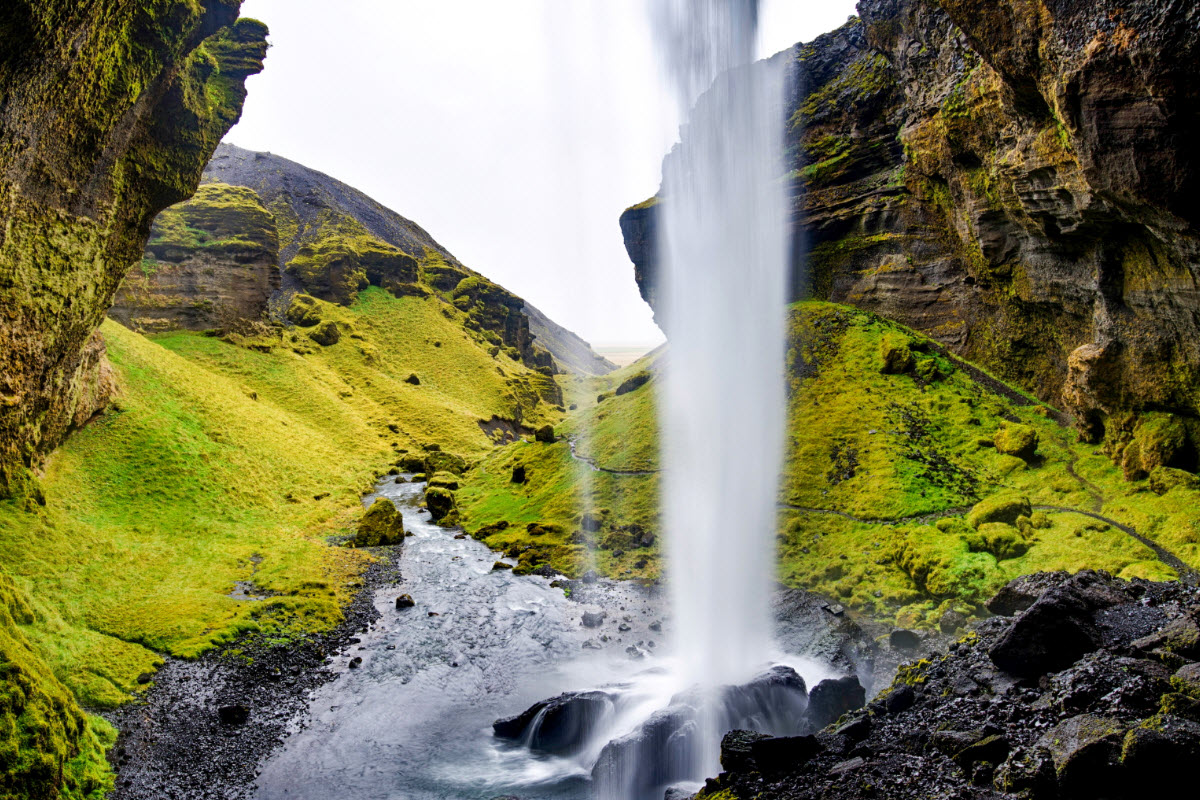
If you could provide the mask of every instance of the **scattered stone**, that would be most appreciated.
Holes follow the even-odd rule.
[[[356,669],[360,667],[363,660],[361,656],[356,656],[351,659],[348,665],[349,669]]]
[[[217,711],[220,722],[226,725],[242,725],[249,719],[249,710],[245,705],[239,704],[232,704],[219,707]]]
[[[845,713],[862,707],[865,702],[865,690],[856,676],[847,676],[836,679],[826,679],[817,684],[809,694],[808,715],[814,727],[822,728],[838,719]]]
[[[145,685],[149,683],[153,680],[154,674],[149,672],[145,672],[137,675],[136,682],[140,685]]]
[[[917,650],[921,645],[921,638],[916,632],[904,629],[898,629],[891,632],[889,636],[889,646],[894,649],[910,652]]]
[[[939,621],[939,628],[942,633],[950,635],[960,630],[966,626],[967,622],[967,617],[963,614],[950,608],[943,614]]]
[[[405,380],[406,383],[416,386],[420,385],[421,382],[418,376],[414,373],[408,376]]]
[[[521,484],[525,483],[527,479],[526,467],[523,465],[517,465],[512,468],[511,482]]]
[[[582,626],[588,628],[596,628],[603,624],[606,614],[602,611],[597,612],[585,611],[582,616]]]
[[[598,574],[593,570],[589,570],[583,574],[581,581],[586,585],[594,585],[598,580]]]
[[[313,329],[308,332],[308,337],[321,346],[331,346],[337,343],[340,339],[340,332],[336,323],[331,320],[325,320],[316,325]]]
[[[556,439],[554,428],[550,425],[547,424],[538,429],[535,434],[535,440],[542,443],[554,443]]]

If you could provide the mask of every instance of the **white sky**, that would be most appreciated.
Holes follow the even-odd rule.
[[[651,45],[646,0],[342,0],[334,8],[325,0],[245,0],[242,14],[264,20],[272,31],[265,73],[251,78],[243,119],[225,139],[245,148],[274,152],[345,181],[422,226],[464,263],[521,296],[594,344],[655,344],[662,339],[637,291],[617,221],[622,210],[657,191],[662,157],[674,141],[678,124]],[[762,0],[763,55],[836,28],[853,12],[854,0]]]

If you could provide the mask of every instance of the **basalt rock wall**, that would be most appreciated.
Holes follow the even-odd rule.
[[[240,114],[246,77],[261,70],[266,50],[265,25],[238,17],[240,0],[117,0],[101,3],[13,0],[0,6],[0,325],[0,497],[27,491],[29,476],[67,433],[103,406],[113,388],[97,330],[127,269],[139,260],[155,213],[193,194],[209,155]]]
[[[795,243],[795,293],[858,305],[907,324],[1069,412],[1085,438],[1101,439],[1133,479],[1160,463],[1195,469],[1200,438],[1200,245],[1197,149],[1188,133],[1200,124],[1200,8],[1182,0],[861,0],[857,20],[792,51],[787,116]],[[656,201],[627,209],[620,222],[644,298],[654,305]]]

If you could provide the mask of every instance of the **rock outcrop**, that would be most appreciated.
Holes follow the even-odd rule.
[[[997,0],[861,0],[858,19],[791,52],[788,135],[795,237],[794,292],[857,305],[910,325],[1072,414],[1081,433],[1094,442],[1107,435],[1110,453],[1136,474],[1150,471],[1124,451],[1138,438],[1141,414],[1152,410],[1176,417],[1185,432],[1165,461],[1167,466],[1195,469],[1200,401],[1200,205],[1196,201],[1200,167],[1188,134],[1200,121],[1200,8],[1181,0]],[[642,294],[654,305],[656,200],[627,209],[620,221]]]
[[[201,186],[193,198],[163,211],[155,220],[142,260],[129,271],[116,296],[109,316],[136,330],[155,331],[179,328],[229,330],[264,317],[272,293],[281,286],[277,264],[279,239],[273,215],[264,208],[253,190],[214,183]]]
[[[150,4],[125,0],[95,4],[14,0],[0,8],[0,204],[4,209],[4,232],[0,244],[0,496],[26,493],[30,474],[71,429],[104,405],[109,391],[102,341],[96,332],[128,267],[139,259],[154,215],[194,193],[204,165],[222,136],[238,118],[245,95],[244,78],[261,70],[267,29],[259,22],[238,18],[239,0],[164,0]]]
[[[983,622],[941,655],[932,655],[902,666],[892,684],[864,708],[849,713],[824,730],[810,736],[775,738],[732,733],[723,744],[722,764],[726,772],[710,781],[697,798],[861,798],[909,798],[928,797],[1057,799],[1141,797],[1149,786],[1187,785],[1190,766],[1200,754],[1200,597],[1195,588],[1177,583],[1124,582],[1086,570],[1076,575],[1046,574],[1016,580],[997,607],[1031,591],[1030,604],[1014,616],[999,616]]]
[[[286,288],[346,306],[369,286],[379,286],[399,296],[438,294],[462,312],[464,325],[533,368],[553,375],[560,367],[600,373],[613,367],[595,355],[583,341],[526,304],[523,299],[463,265],[422,228],[359,191],[321,173],[275,155],[250,151],[222,144],[204,173],[204,180],[251,188],[275,217],[279,232],[278,266]]]

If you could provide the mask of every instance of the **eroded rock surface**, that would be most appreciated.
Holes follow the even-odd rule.
[[[94,4],[16,1],[0,9],[0,96],[0,204],[4,209],[4,234],[0,241],[0,496],[25,493],[29,475],[76,424],[105,403],[103,341],[95,334],[128,267],[139,260],[154,215],[191,195],[214,148],[241,113],[245,78],[261,70],[266,50],[266,27],[252,20],[238,20],[239,0],[171,0],[149,4],[127,0]]]
[[[1183,0],[997,0],[862,0],[859,19],[792,51],[788,135],[795,241],[794,292],[861,306],[909,325],[1074,415],[1078,429],[1094,441],[1107,433],[1109,451],[1135,479],[1160,465],[1195,470],[1200,369],[1200,244],[1197,158],[1189,134],[1200,120],[1200,8]],[[656,301],[656,201],[627,209],[620,222],[642,294],[652,306]],[[1143,411],[1160,411],[1177,419],[1182,437],[1141,430]],[[1141,439],[1156,445],[1147,460]]]

